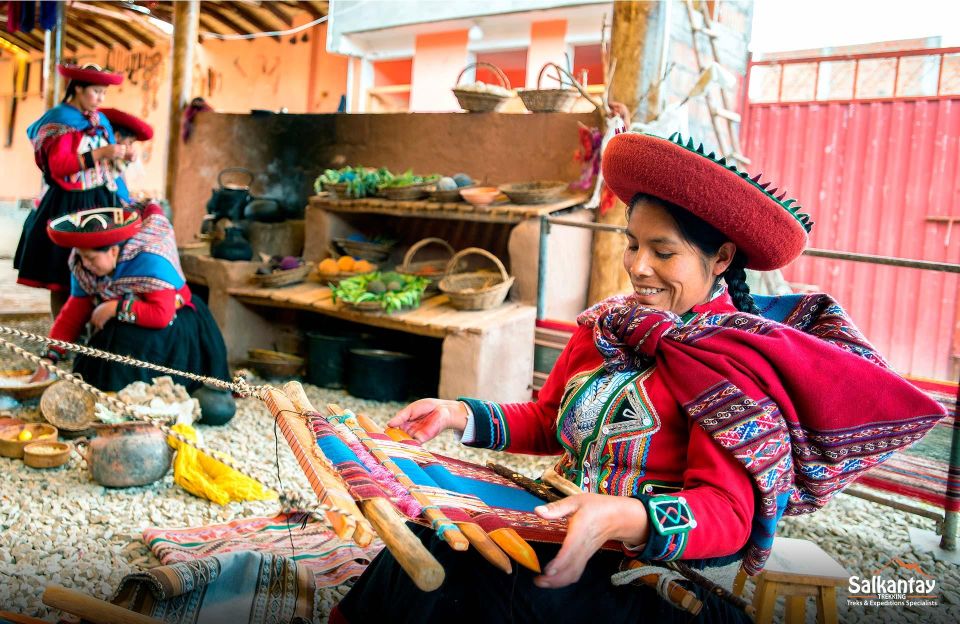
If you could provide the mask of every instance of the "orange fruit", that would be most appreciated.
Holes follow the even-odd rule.
[[[354,263],[353,270],[357,272],[364,273],[372,272],[375,267],[368,261],[362,259]]]
[[[329,276],[336,275],[340,270],[337,261],[331,258],[327,258],[318,263],[318,271],[323,275]]]
[[[337,261],[338,268],[342,271],[346,272],[350,272],[354,270],[355,260],[351,257],[346,255],[340,257]]]

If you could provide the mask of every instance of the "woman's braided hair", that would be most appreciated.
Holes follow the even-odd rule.
[[[627,209],[628,218],[634,206],[640,201],[650,201],[664,208],[677,225],[681,235],[689,242],[699,249],[705,256],[714,256],[728,238],[711,225],[682,207],[650,195],[638,194],[633,199]],[[759,315],[760,311],[754,301],[747,284],[745,267],[749,258],[739,249],[735,254],[728,268],[721,276],[726,282],[733,303],[739,311]]]

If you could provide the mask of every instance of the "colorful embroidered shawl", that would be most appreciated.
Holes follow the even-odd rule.
[[[80,144],[80,152],[116,142],[112,127],[106,116],[99,112],[86,113],[68,104],[61,103],[48,111],[39,119],[28,127],[27,134],[33,147],[36,165],[48,176],[49,172],[43,154],[43,147],[46,141],[74,132],[81,132],[87,135],[87,139]],[[118,195],[124,203],[129,203],[129,193],[119,171],[112,167],[103,167],[98,163],[93,169],[82,170],[68,177],[66,181],[72,184],[79,184],[79,190],[91,189],[105,184],[111,189],[115,188]]]
[[[144,218],[140,231],[122,245],[116,268],[110,276],[98,277],[84,268],[75,250],[70,253],[69,262],[72,274],[71,295],[76,296],[96,295],[105,300],[121,298],[127,294],[141,294],[168,289],[179,290],[186,282],[181,268],[172,225],[161,213],[152,213]]]
[[[863,473],[919,439],[945,415],[942,407],[890,370],[836,302],[826,295],[793,295],[776,298],[757,298],[762,311],[781,322],[744,313],[718,314],[694,319],[685,326],[677,315],[637,305],[631,296],[615,297],[596,305],[578,318],[578,323],[594,327],[595,342],[609,371],[638,370],[655,363],[684,412],[744,465],[760,492],[751,534],[744,556],[744,567],[749,574],[759,573],[769,555],[777,522],[783,514],[794,515],[815,511]]]

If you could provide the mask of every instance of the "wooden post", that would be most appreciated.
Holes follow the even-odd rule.
[[[49,109],[58,104],[62,96],[62,83],[56,66],[61,63],[64,40],[64,2],[55,2],[56,19],[54,27],[44,33],[44,58],[43,69],[44,101],[45,109]]]
[[[172,76],[166,177],[166,198],[170,204],[175,223],[178,209],[175,200],[175,191],[183,112],[189,102],[196,43],[197,41],[200,10],[200,0],[185,0],[173,3],[174,12],[173,21],[174,27],[172,57]]]
[[[665,46],[669,36],[669,2],[634,2],[620,1],[614,3],[611,37],[611,56],[616,59],[617,69],[610,87],[609,100],[624,103],[630,111],[634,111],[634,120],[648,121],[656,117],[660,110],[660,98],[659,81],[661,80]],[[614,294],[630,292],[631,288],[628,275],[621,264],[627,241],[621,233],[594,232],[590,285],[588,293],[588,306]],[[596,222],[617,225],[626,225],[625,205],[619,201],[603,215],[597,212]]]

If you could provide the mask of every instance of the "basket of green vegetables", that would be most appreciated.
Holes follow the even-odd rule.
[[[380,311],[391,313],[404,309],[411,309],[419,306],[425,289],[430,282],[427,278],[393,272],[373,272],[341,280],[338,284],[330,286],[334,302],[343,302],[353,308],[364,311]]]
[[[441,177],[437,174],[424,176],[413,174],[412,170],[408,170],[402,174],[396,175],[380,184],[378,190],[389,200],[414,200],[426,197],[431,189]]]
[[[395,177],[385,168],[376,169],[365,167],[352,167],[348,166],[340,169],[327,169],[315,180],[314,185],[316,192],[328,191],[340,199],[361,198],[374,195],[379,187]]]

